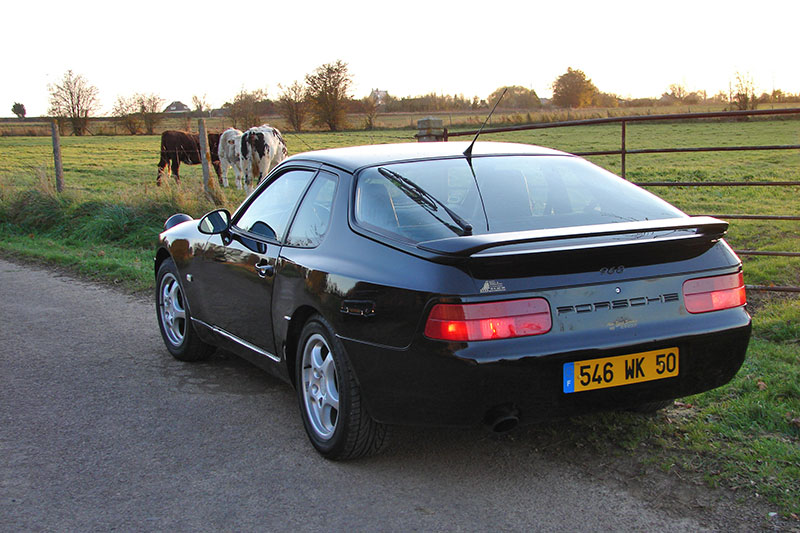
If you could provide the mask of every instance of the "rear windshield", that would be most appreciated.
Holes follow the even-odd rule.
[[[438,160],[392,164],[365,169],[358,175],[355,211],[356,222],[363,226],[392,238],[414,243],[466,234],[465,224],[470,225],[473,234],[492,233],[671,218],[685,216],[681,211],[646,191],[583,159],[567,156],[497,156],[473,158],[474,175],[465,159]]]

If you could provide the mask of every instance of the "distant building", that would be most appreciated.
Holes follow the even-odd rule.
[[[164,113],[186,113],[192,111],[189,107],[183,103],[179,101],[173,101],[164,111]]]
[[[374,99],[378,106],[382,106],[386,104],[386,100],[389,93],[385,90],[373,89],[371,93],[370,92],[370,97]]]

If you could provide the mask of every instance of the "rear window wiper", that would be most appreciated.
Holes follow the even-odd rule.
[[[416,183],[398,173],[383,167],[379,167],[378,170],[382,175],[392,182],[411,199],[427,210],[438,220],[451,229],[462,235],[472,235],[473,226],[438,199]],[[457,224],[458,229],[445,220],[435,214],[438,210],[437,205],[442,207],[449,217]]]

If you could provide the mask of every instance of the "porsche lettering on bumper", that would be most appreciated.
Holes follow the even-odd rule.
[[[557,315],[563,315],[573,313],[584,313],[605,310],[613,310],[644,306],[653,304],[675,302],[679,301],[679,297],[678,293],[668,293],[653,297],[639,297],[627,299],[621,299],[610,301],[605,301],[590,303],[580,304],[572,306],[561,306],[557,307]]]

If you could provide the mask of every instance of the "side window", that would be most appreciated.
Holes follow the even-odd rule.
[[[264,189],[235,222],[236,226],[243,230],[264,236],[269,239],[281,240],[285,234],[290,217],[301,196],[314,175],[314,171],[300,170],[291,170],[278,177]]]
[[[287,237],[287,245],[301,247],[314,247],[319,245],[328,228],[330,221],[332,205],[337,184],[337,176],[326,172],[320,172],[302,202]]]

